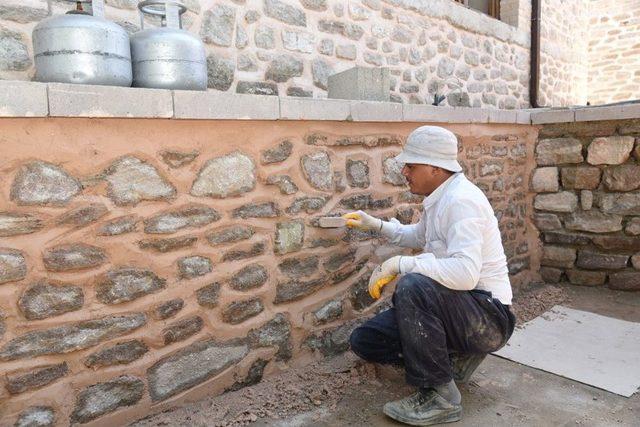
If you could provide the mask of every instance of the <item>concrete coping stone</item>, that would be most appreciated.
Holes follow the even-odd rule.
[[[579,107],[508,110],[462,107],[439,107],[427,105],[369,101],[305,98],[239,94],[216,91],[174,91],[168,90],[18,81],[0,81],[0,117],[84,117],[107,118],[145,118],[223,120],[316,120],[371,122],[477,123],[528,124],[539,125],[543,124],[640,118],[640,103]]]

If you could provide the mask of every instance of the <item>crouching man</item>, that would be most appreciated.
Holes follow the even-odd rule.
[[[500,349],[510,337],[516,320],[510,310],[512,296],[505,256],[497,221],[492,208],[483,192],[465,177],[457,160],[457,140],[454,134],[442,127],[424,126],[413,131],[408,138],[401,154],[396,157],[412,193],[425,196],[422,215],[418,223],[404,226],[394,219],[387,222],[360,211],[346,214],[347,226],[379,231],[392,243],[404,247],[422,249],[417,256],[393,256],[375,269],[369,283],[369,292],[373,298],[379,298],[384,286],[396,277],[400,277],[392,297],[393,307],[377,315],[352,332],[350,339],[352,351],[369,362],[403,364],[407,382],[418,388],[415,393],[405,398],[385,404],[383,410],[387,416],[406,424],[422,426],[461,420],[461,396],[455,381],[466,382],[487,353]]]

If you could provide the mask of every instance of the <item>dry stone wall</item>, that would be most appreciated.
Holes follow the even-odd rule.
[[[99,422],[119,425],[187,399],[239,389],[267,374],[310,359],[346,351],[350,329],[387,303],[375,303],[366,293],[370,271],[379,262],[399,252],[374,233],[317,227],[317,217],[362,209],[384,218],[395,217],[406,223],[417,220],[422,200],[409,193],[396,164],[389,159],[398,152],[414,124],[274,122],[51,119],[6,119],[2,121],[4,158],[0,174],[0,359],[2,375],[3,424],[27,425],[37,419],[44,425]],[[530,223],[533,197],[526,192],[532,167],[535,130],[527,125],[450,125],[461,140],[460,155],[468,176],[488,194],[499,219],[514,286],[531,279],[538,258]]]
[[[536,149],[537,168],[531,177],[531,188],[536,194],[534,219],[544,244],[541,262],[541,274],[544,280],[551,283],[568,282],[576,285],[601,286],[624,290],[640,290],[640,170],[638,160],[640,156],[640,122],[636,120],[611,122],[589,122],[543,126]]]

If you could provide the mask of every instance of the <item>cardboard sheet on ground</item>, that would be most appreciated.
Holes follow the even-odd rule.
[[[640,323],[629,322],[560,306],[555,306],[544,314],[526,323],[515,331],[507,345],[494,354],[501,357],[574,380],[627,397],[635,393],[640,386]]]

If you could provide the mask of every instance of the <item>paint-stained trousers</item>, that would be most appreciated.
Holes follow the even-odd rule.
[[[423,275],[413,273],[402,276],[393,295],[393,307],[377,315],[353,331],[350,340],[352,351],[363,359],[377,363],[395,363],[404,365],[408,383],[417,387],[432,387],[449,382],[453,377],[450,355],[455,353],[470,354],[486,354],[501,348],[511,336],[515,325],[515,318],[508,307],[491,297],[491,293],[479,290],[465,291],[452,290]]]

